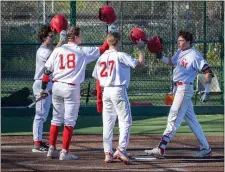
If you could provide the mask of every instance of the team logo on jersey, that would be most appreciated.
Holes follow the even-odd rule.
[[[186,68],[188,63],[186,59],[184,58],[182,58],[181,61],[181,67],[182,65],[185,69]]]

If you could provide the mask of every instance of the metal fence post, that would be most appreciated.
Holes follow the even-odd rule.
[[[221,26],[221,49],[220,53],[221,61],[220,59],[221,63],[221,70],[220,68],[221,80],[220,87],[222,92],[224,93],[224,2],[222,2],[221,18],[222,22],[223,22]],[[221,96],[221,103],[224,104],[224,96]]]
[[[206,4],[207,6],[206,1],[203,2],[204,6],[203,4],[204,8],[204,20],[203,18],[204,22],[204,58],[207,59],[207,50],[206,37],[206,22],[207,18],[206,17],[207,14],[206,7],[207,9]]]
[[[174,10],[174,3],[179,3],[177,2],[172,1],[171,3],[172,7],[172,19],[171,17],[172,21],[171,31],[172,33],[172,38],[171,43],[172,45],[171,49],[172,47],[172,53],[174,53],[175,48],[173,38],[174,40],[175,36],[174,29],[175,31],[174,24],[174,13],[175,15]],[[173,81],[171,78],[171,87],[172,91],[171,89],[172,92],[174,87]],[[171,72],[173,76],[173,72],[174,67],[172,65],[171,70],[172,72]]]
[[[43,0],[43,24],[45,24],[46,20],[46,5],[45,0]]]
[[[120,5],[122,10],[120,11],[121,19],[121,33],[123,33],[123,3],[124,2],[120,1]],[[123,35],[121,38],[121,50],[123,50]]]
[[[76,26],[76,0],[74,1],[72,0],[70,3],[70,26]]]

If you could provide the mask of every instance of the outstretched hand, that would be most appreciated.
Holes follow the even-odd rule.
[[[118,32],[118,31],[115,24],[111,23],[113,24],[108,25],[108,31],[109,33],[113,33]]]
[[[40,94],[41,97],[47,97],[48,96],[48,92],[44,89],[43,89]]]
[[[145,46],[144,41],[140,39],[137,41],[136,42],[136,47],[139,49],[143,49]]]
[[[60,41],[65,41],[66,39],[66,31],[64,30],[63,29],[60,33]]]

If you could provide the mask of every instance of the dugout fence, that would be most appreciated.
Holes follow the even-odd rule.
[[[160,1],[114,1],[110,2],[102,1],[44,1],[1,1],[1,50],[2,58],[1,73],[2,105],[13,102],[7,102],[7,97],[16,91],[26,87],[30,90],[28,98],[32,99],[32,87],[35,68],[35,57],[36,51],[40,45],[37,38],[37,34],[40,27],[44,24],[48,24],[52,16],[56,14],[64,14],[68,18],[70,25],[76,25],[81,27],[83,35],[83,44],[89,46],[99,46],[105,38],[107,31],[107,25],[98,19],[98,9],[104,5],[111,5],[115,10],[117,17],[116,24],[119,30],[122,34],[122,50],[130,54],[135,58],[137,55],[137,50],[131,43],[129,39],[129,32],[132,28],[137,27],[142,28],[150,36],[157,34],[161,36],[165,43],[165,56],[171,57],[177,49],[176,41],[179,30],[188,30],[194,34],[195,42],[194,47],[200,51],[207,60],[217,77],[218,81],[213,87],[218,88],[219,86],[222,93],[212,97],[211,101],[201,104],[200,101],[196,101],[196,105],[223,105],[224,71],[224,1],[194,1],[190,2]],[[131,102],[150,102],[154,105],[164,105],[164,100],[165,94],[171,92],[173,85],[171,82],[172,68],[155,59],[153,54],[150,54],[146,49],[146,68],[136,70],[132,70],[131,82],[128,94]],[[82,98],[81,105],[86,105],[87,100],[90,106],[95,105],[95,98],[92,94],[95,88],[95,81],[91,75],[95,63],[92,63],[87,66],[85,82],[81,85],[82,93]],[[23,99],[24,91],[17,94],[14,103],[19,102],[18,106],[23,106],[28,103]],[[87,98],[88,92],[88,87],[90,87],[90,97]]]

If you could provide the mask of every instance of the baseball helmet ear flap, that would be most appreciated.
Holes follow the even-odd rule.
[[[130,40],[135,44],[137,44],[136,40],[137,41],[140,40],[140,39],[145,42],[147,42],[147,38],[146,34],[142,29],[138,28],[135,28],[131,30],[129,36]]]
[[[56,15],[51,19],[50,24],[51,30],[54,32],[58,32],[59,34],[62,30],[66,30],[68,26],[68,22],[66,18],[63,14],[58,14]]]

